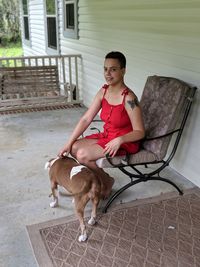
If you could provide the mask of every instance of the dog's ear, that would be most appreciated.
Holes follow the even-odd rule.
[[[53,165],[56,160],[60,159],[60,157],[58,157],[50,159],[48,162],[47,161],[44,168],[46,169],[50,169],[52,165]]]
[[[44,168],[46,170],[50,169],[50,167],[51,167],[53,163],[52,162],[56,159],[54,158],[50,159],[47,163],[46,161]]]
[[[49,161],[45,163],[44,169],[47,170],[50,168],[50,161]]]
[[[70,154],[69,153],[69,158],[73,159],[73,160],[79,164],[81,163],[74,157]]]

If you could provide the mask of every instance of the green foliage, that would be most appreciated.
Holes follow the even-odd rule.
[[[13,44],[14,42],[14,44],[22,42],[21,41],[21,39],[19,35],[17,38],[13,38],[13,36],[11,35],[3,34],[1,35],[0,36],[0,47],[6,47],[11,45],[9,44]]]
[[[46,0],[46,6],[47,14],[50,15],[54,15],[56,11],[55,10],[55,0]]]
[[[20,32],[19,13],[19,5],[18,0],[0,0],[0,44],[6,44],[9,42],[15,42],[20,39]]]
[[[28,4],[27,0],[24,0],[22,1],[23,5],[23,13],[26,15],[28,15]]]
[[[0,46],[0,57],[15,57],[22,56],[23,54],[22,47],[20,42],[16,43],[11,43],[8,45],[4,47],[5,46]]]

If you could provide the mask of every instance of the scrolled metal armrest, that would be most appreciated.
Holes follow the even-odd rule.
[[[176,130],[169,132],[163,135],[152,137],[146,137],[143,139],[143,143],[145,141],[150,141],[162,138],[172,135],[175,133],[180,131],[182,129],[176,129]]]

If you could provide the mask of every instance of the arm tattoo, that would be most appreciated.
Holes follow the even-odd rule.
[[[138,97],[134,98],[133,100],[128,100],[127,102],[131,108],[132,109],[133,109],[137,106],[139,106],[139,102],[137,98]]]

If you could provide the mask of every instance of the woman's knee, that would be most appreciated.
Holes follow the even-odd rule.
[[[94,140],[91,140],[91,142],[86,142],[83,140],[77,140],[73,145],[71,151],[72,156],[76,158],[79,162],[85,165],[89,164],[91,161],[95,161],[97,159],[101,157],[103,157],[103,150],[97,145],[95,145]]]
[[[73,146],[72,144],[71,152],[72,156],[78,159],[78,158],[82,160],[86,159],[86,161],[89,156],[90,152],[89,153],[88,148],[92,145],[94,141],[91,139],[92,140],[88,139],[81,138],[83,139],[80,139],[74,142]]]
[[[87,164],[90,160],[89,154],[86,148],[85,147],[83,148],[79,148],[76,152],[76,159],[81,163],[87,165]]]
[[[72,145],[71,151],[71,155],[74,157],[76,157],[77,151],[78,151],[80,147],[77,141],[73,143],[75,144]]]

